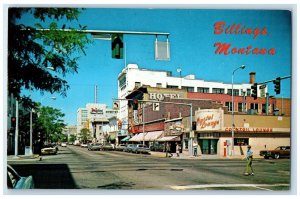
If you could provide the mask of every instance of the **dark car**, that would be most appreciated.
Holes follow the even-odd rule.
[[[7,165],[7,185],[8,189],[33,189],[34,187],[34,183],[33,178],[32,176],[24,177],[20,176],[10,165]]]
[[[125,147],[126,149],[126,144],[120,144],[116,146],[115,150],[118,151],[124,151]]]
[[[136,147],[133,148],[132,152],[134,153],[138,153],[149,154],[150,152],[150,148],[145,145],[141,144],[137,144]]]
[[[96,143],[92,143],[88,145],[88,150],[93,151],[100,151],[101,145]]]
[[[125,152],[132,152],[136,145],[137,144],[128,144],[124,149]]]
[[[114,148],[112,144],[106,143],[108,144],[105,144],[101,146],[101,150],[105,151],[109,151],[114,150]]]
[[[269,159],[270,157],[274,159],[277,159],[285,157],[286,158],[290,158],[290,146],[280,146],[278,147],[273,150],[264,150],[260,151],[260,156],[262,156],[266,159]]]

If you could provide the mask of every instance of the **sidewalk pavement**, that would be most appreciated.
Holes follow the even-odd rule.
[[[18,156],[11,155],[7,156],[7,161],[11,161],[24,160],[40,160],[40,156],[38,154],[34,154],[32,155],[16,155]]]
[[[201,155],[195,156],[187,155],[180,153],[179,157],[177,157],[176,153],[171,153],[174,155],[170,158],[179,159],[205,159],[207,160],[212,159],[210,160],[217,159],[221,160],[232,159],[241,160],[246,156],[242,155],[236,155],[232,157],[233,156],[225,156],[227,157],[216,155]],[[159,157],[166,158],[166,152],[157,152],[151,151],[150,154],[154,156]],[[264,157],[256,156],[255,155],[254,159],[260,159]]]

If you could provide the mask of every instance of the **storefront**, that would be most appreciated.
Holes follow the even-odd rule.
[[[234,115],[234,121],[235,127],[232,133],[232,114],[224,114],[223,109],[203,109],[195,112],[196,128],[195,137],[194,141],[198,146],[200,154],[205,155],[212,155],[227,156],[231,154],[232,146],[232,135],[234,135],[234,141],[233,154],[237,156],[241,156],[245,155],[248,145],[251,145],[255,156],[259,156],[259,150],[274,149],[278,146],[290,146],[290,117],[276,116],[246,115]]]

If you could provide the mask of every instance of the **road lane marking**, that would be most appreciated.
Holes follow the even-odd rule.
[[[264,188],[261,187],[265,187],[280,186],[291,186],[288,184],[203,184],[201,185],[195,185],[177,186],[171,186],[172,189],[179,190],[197,189],[211,188],[232,187],[252,187],[260,189],[269,190],[267,191],[272,191],[272,190]]]

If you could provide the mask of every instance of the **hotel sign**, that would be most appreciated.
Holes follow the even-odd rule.
[[[196,131],[200,131],[221,130],[223,126],[223,121],[224,111],[221,109],[202,109],[204,110],[199,110],[195,112],[196,126]]]
[[[180,98],[181,96],[180,94],[176,93],[149,93],[149,99],[152,100],[156,100],[160,101],[164,100],[165,97],[168,97],[172,99],[173,98]]]

